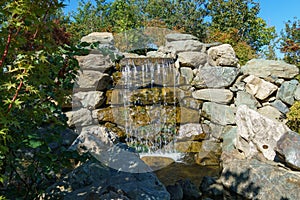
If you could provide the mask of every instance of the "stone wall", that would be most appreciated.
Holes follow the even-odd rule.
[[[122,62],[116,62],[112,59],[123,57],[144,59],[163,58],[174,59],[175,67],[183,80],[176,88],[176,97],[179,101],[180,111],[171,111],[177,113],[176,123],[180,126],[179,131],[181,141],[188,140],[181,144],[176,149],[193,149],[190,145],[196,145],[195,149],[203,150],[207,146],[214,146],[215,142],[221,145],[220,141],[229,142],[228,138],[233,137],[236,132],[236,111],[239,106],[245,105],[272,120],[285,123],[285,115],[295,100],[300,100],[300,85],[297,80],[293,79],[299,72],[297,67],[281,61],[254,59],[250,61],[244,66],[239,66],[234,50],[230,45],[217,43],[205,44],[197,40],[194,36],[186,34],[172,34],[166,35],[166,43],[156,51],[148,52],[147,56],[125,53],[121,54],[114,46],[113,37],[111,33],[93,33],[81,39],[86,42],[100,42],[99,50],[91,50],[89,55],[77,57],[81,68],[74,90],[73,99],[73,110],[66,113],[69,119],[69,126],[76,126],[78,133],[84,128],[100,124],[104,124],[120,136],[124,135],[124,126],[118,126],[120,119],[113,116],[111,109],[115,109],[112,103],[112,92],[120,75],[119,71],[122,66]],[[227,145],[223,145],[223,149],[235,148],[236,144],[232,139]],[[202,135],[201,139],[192,139],[193,143],[191,144],[191,137],[184,137],[191,134]],[[204,159],[199,155],[195,158],[200,165]],[[187,127],[195,127],[192,133]],[[209,147],[204,151],[210,151]],[[210,145],[205,145],[206,141]]]
[[[101,47],[97,50],[91,50],[90,55],[77,57],[81,67],[76,85],[74,89],[72,111],[66,112],[69,125],[75,127],[79,135],[73,146],[78,147],[80,143],[87,143],[88,149],[96,149],[89,140],[97,141],[99,152],[95,152],[95,157],[103,155],[109,157],[111,153],[105,154],[106,150],[113,147],[113,143],[118,143],[117,139],[125,136],[124,125],[121,119],[112,114],[112,109],[121,108],[113,104],[112,94],[121,75],[122,61],[114,62],[122,56],[126,58],[143,59],[166,58],[174,61],[174,68],[180,75],[180,84],[172,91],[168,89],[160,90],[158,94],[176,94],[177,104],[175,111],[168,110],[165,115],[175,112],[178,127],[175,146],[178,151],[192,155],[193,162],[202,165],[219,165],[221,160],[223,164],[223,171],[219,181],[224,187],[248,198],[278,199],[284,197],[295,199],[300,197],[299,192],[292,192],[299,186],[300,174],[291,170],[300,170],[299,155],[300,136],[294,133],[285,125],[287,112],[292,104],[300,99],[300,84],[294,77],[300,72],[296,66],[279,61],[256,59],[251,60],[243,66],[239,65],[233,49],[230,45],[217,43],[205,44],[197,40],[194,36],[186,34],[170,34],[166,36],[166,43],[156,51],[148,52],[147,56],[141,56],[133,54],[121,53],[114,47],[113,36],[108,33],[94,33],[81,39],[87,42],[99,42]],[[128,161],[137,159],[135,154],[125,154]],[[101,124],[102,135],[92,132]],[[272,187],[276,187],[279,191],[283,191],[287,193],[273,193]],[[246,181],[241,177],[243,173],[248,177]],[[211,187],[214,192],[223,192]],[[103,130],[103,125],[111,131]],[[97,137],[90,137],[92,133]],[[280,164],[273,162],[280,160]],[[121,159],[123,164],[127,161]],[[268,185],[262,185],[267,181]],[[252,188],[255,184],[256,188]]]

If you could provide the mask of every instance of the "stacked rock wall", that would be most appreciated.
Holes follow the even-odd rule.
[[[223,141],[223,149],[232,149],[236,147],[236,113],[239,106],[244,105],[275,121],[285,122],[285,115],[295,100],[299,100],[300,85],[294,77],[300,72],[296,66],[279,61],[256,59],[251,60],[244,66],[239,66],[234,50],[230,45],[217,43],[205,44],[197,40],[194,36],[186,34],[168,34],[166,38],[166,44],[154,52],[148,52],[147,56],[142,56],[124,53],[125,58],[135,58],[150,59],[154,57],[174,59],[176,68],[185,81],[176,88],[176,96],[179,100],[180,113],[177,122],[180,126],[179,130],[181,139],[190,140],[186,145],[201,141],[196,148],[209,153],[212,149],[207,148],[206,142],[221,145],[220,141]],[[119,65],[112,61],[111,55],[119,54],[113,44],[113,36],[108,33],[94,33],[81,39],[87,42],[99,42],[101,48],[108,48],[110,53],[106,54],[98,50],[91,50],[90,55],[77,57],[81,68],[73,95],[73,111],[67,112],[70,126],[75,126],[79,131],[83,127],[87,127],[101,123],[107,122],[116,130],[124,132],[124,127],[117,127],[117,123],[111,113],[111,94],[117,79]],[[184,125],[185,124],[195,127],[194,135],[207,135],[196,139],[184,136],[192,134]],[[199,154],[196,158],[200,164],[204,159]]]

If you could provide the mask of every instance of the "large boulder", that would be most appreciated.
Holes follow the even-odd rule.
[[[276,150],[282,157],[283,155],[284,160],[287,164],[289,166],[295,169],[300,170],[300,136],[298,133],[291,131],[289,131],[284,134],[277,143],[277,147]]]
[[[201,115],[206,118],[207,118],[216,124],[225,125],[235,124],[235,116],[236,108],[225,105],[220,104],[213,102],[205,102],[203,105]]]
[[[103,73],[108,73],[113,69],[114,65],[114,64],[109,57],[110,56],[103,56],[105,55],[98,53],[100,54],[89,54],[85,56],[77,56],[76,59],[77,59],[82,70],[92,70],[99,71]]]
[[[105,101],[105,96],[103,92],[99,91],[90,91],[86,92],[78,92],[73,95],[72,102],[73,105],[81,105],[84,108],[93,109],[97,108],[102,105]],[[73,107],[74,110],[74,106]]]
[[[201,66],[199,65],[204,65],[207,61],[207,54],[202,52],[195,52],[191,51],[193,52],[182,52],[178,53],[178,58],[180,65],[180,66],[185,67],[191,67],[195,68]]]
[[[164,199],[169,200],[170,196],[166,189],[154,174],[149,172],[147,173],[132,173],[124,172],[109,168],[100,163],[96,160],[92,160],[83,164],[65,176],[59,181],[46,190],[46,199],[61,199],[70,200],[75,199],[79,200],[94,199],[132,199],[141,200],[148,199],[159,200]]]
[[[167,42],[165,48],[174,53],[177,54],[181,52],[202,52],[200,51],[204,48],[204,44],[199,41],[195,40],[185,40],[183,41],[177,41]]]
[[[209,48],[208,51],[208,63],[212,66],[231,66],[236,67],[238,64],[238,60],[236,57],[235,51],[234,50],[231,45],[227,44],[223,44],[221,45]]]
[[[95,32],[91,33],[81,38],[81,42],[85,42],[90,43],[99,42],[101,44],[107,44],[114,45],[114,38],[112,34],[113,33],[103,32]]]
[[[93,120],[91,111],[86,108],[80,108],[82,109],[71,111],[69,111],[65,113],[68,119],[67,124],[71,127],[72,127],[76,126],[77,128],[85,126],[91,125],[95,122]]]
[[[257,77],[252,75],[251,75],[247,77],[242,81],[246,82],[246,91],[251,94],[255,96],[257,98],[261,100],[263,100],[267,98],[277,90],[278,88],[277,86],[271,83]]]
[[[192,94],[192,96],[196,99],[203,100],[224,104],[230,103],[233,97],[233,93],[230,90],[226,89],[199,89],[201,90],[194,91]]]
[[[219,66],[215,67],[205,66],[199,68],[194,79],[192,83],[196,88],[218,88],[227,87],[233,84],[239,73],[239,69],[234,67],[221,67]]]
[[[168,34],[165,37],[167,42],[178,41],[194,40],[198,40],[198,38],[190,34],[173,33],[172,33]]]
[[[295,100],[294,97],[294,93],[296,90],[298,85],[298,81],[296,80],[292,80],[290,81],[286,81],[282,84],[277,93],[277,98],[290,105],[292,105],[293,104]]]
[[[299,188],[300,178],[300,172],[294,172],[278,166],[278,164],[273,162],[267,163],[254,159],[245,160],[233,157],[231,152],[226,155],[222,155],[223,163],[223,170],[221,175],[220,180],[225,187],[230,190],[242,196],[246,199],[259,199],[270,200],[295,199],[300,199],[300,192]]]
[[[96,91],[94,90],[100,91],[108,89],[112,87],[112,79],[109,75],[98,71],[88,70],[81,70],[83,71],[79,71],[78,77],[76,83],[76,88],[78,88],[81,90],[91,90]]]
[[[251,158],[262,152],[265,158],[269,160],[274,160],[276,154],[274,150],[277,143],[284,133],[290,129],[285,125],[276,121],[268,118],[249,108],[245,104],[238,107],[236,115],[236,122],[238,127],[237,131],[238,135],[237,142],[237,148],[244,153],[247,158]]]
[[[273,60],[255,59],[251,59],[253,60],[248,61],[244,67],[243,65],[241,69],[244,74],[248,74],[263,78],[279,78],[290,79],[299,74],[299,70],[297,66],[289,64],[288,64],[283,61],[278,60],[278,61]]]

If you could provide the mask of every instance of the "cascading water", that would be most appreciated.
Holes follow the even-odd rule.
[[[178,120],[179,117],[178,100],[176,96],[176,90],[179,84],[179,74],[174,65],[173,59],[142,59],[126,59],[126,65],[121,68],[121,80],[117,83],[118,92],[115,93],[122,102],[119,106],[122,106],[122,114],[124,117],[124,127],[127,145],[135,148],[140,155],[149,154],[169,154],[176,153],[175,147],[174,147],[176,139]],[[121,113],[114,113],[114,115],[121,115]]]

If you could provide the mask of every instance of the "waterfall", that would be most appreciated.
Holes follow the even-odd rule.
[[[174,146],[176,138],[178,121],[177,123],[178,101],[176,94],[176,90],[179,84],[179,74],[174,65],[173,59],[139,59],[126,59],[125,66],[122,66],[121,71],[121,79],[118,83],[118,92],[116,93],[122,101],[122,109],[118,109],[124,113],[115,113],[114,115],[124,115],[124,122],[123,127],[125,131],[127,145],[135,148],[138,153],[172,153],[176,152]]]

